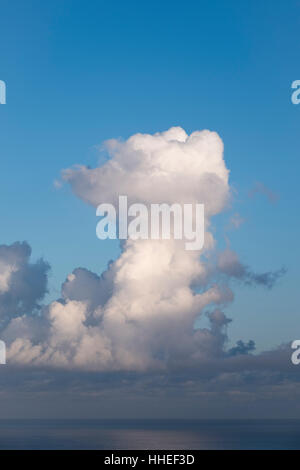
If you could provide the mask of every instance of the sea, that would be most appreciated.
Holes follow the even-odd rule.
[[[15,449],[20,450],[26,449],[41,450],[55,449],[60,450],[86,449],[101,450],[206,450],[275,449],[300,449],[300,420],[0,420],[0,450],[7,450]]]

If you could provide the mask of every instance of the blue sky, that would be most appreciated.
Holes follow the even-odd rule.
[[[231,172],[231,183],[235,190],[232,208],[216,222],[216,239],[224,247],[224,228],[231,214],[237,212],[246,220],[240,229],[229,233],[231,247],[239,253],[242,260],[256,271],[274,270],[284,265],[289,271],[272,291],[239,286],[235,288],[236,300],[226,313],[235,320],[231,327],[231,341],[254,339],[260,349],[293,340],[299,326],[298,277],[299,249],[298,139],[300,120],[300,107],[291,104],[291,82],[300,78],[299,49],[300,1],[252,1],[120,2],[83,1],[10,1],[0,0],[0,79],[7,83],[7,105],[0,106],[1,152],[0,191],[1,244],[27,239],[33,249],[34,259],[42,256],[51,263],[50,298],[58,297],[61,282],[76,266],[83,266],[101,274],[108,261],[118,253],[116,243],[98,241],[95,235],[96,218],[94,210],[75,198],[68,187],[56,190],[53,183],[63,169],[78,163],[95,166],[100,157],[96,147],[105,140],[114,137],[126,138],[137,132],[157,132],[178,124],[189,132],[205,128],[216,130],[224,141],[226,163]],[[250,199],[247,195],[257,180],[279,195],[278,203],[272,204],[262,194]]]

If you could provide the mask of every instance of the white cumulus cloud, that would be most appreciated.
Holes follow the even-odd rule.
[[[188,136],[182,128],[176,127],[155,135],[137,134],[124,141],[111,140],[105,144],[111,157],[105,164],[93,169],[81,166],[63,171],[63,179],[68,181],[76,195],[95,207],[104,202],[117,204],[119,195],[127,195],[130,203],[203,203],[205,207],[205,244],[202,252],[185,250],[184,240],[127,240],[122,246],[122,253],[100,277],[83,268],[78,268],[71,272],[62,287],[61,299],[44,307],[42,316],[35,319],[29,318],[22,311],[18,318],[12,319],[1,336],[9,342],[8,359],[12,363],[104,371],[111,370],[135,371],[162,370],[171,367],[197,364],[204,357],[216,357],[222,352],[226,339],[225,328],[229,321],[220,309],[234,298],[231,290],[222,284],[208,284],[207,280],[211,272],[205,256],[214,249],[215,243],[210,227],[211,217],[223,211],[227,204],[230,194],[228,179],[229,172],[224,161],[222,140],[214,131],[197,131]],[[227,252],[219,261],[219,269],[230,276],[243,277],[243,270],[234,254]],[[195,322],[209,308],[211,329],[195,329]],[[0,269],[0,286],[5,290],[10,274],[2,274]]]

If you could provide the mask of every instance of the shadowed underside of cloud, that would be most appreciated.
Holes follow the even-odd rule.
[[[35,263],[30,263],[31,249],[27,242],[21,243],[17,242],[12,245],[0,245],[0,325],[4,325],[13,318],[32,313],[41,309],[40,303],[47,292],[47,275],[50,267],[42,258]]]
[[[85,374],[94,372],[122,376],[138,374],[145,378],[149,374],[168,374],[182,382],[189,379],[205,384],[217,382],[224,383],[231,378],[238,382],[238,378],[248,370],[250,377],[254,370],[274,372],[274,358],[282,358],[282,351],[276,351],[257,356],[250,354],[255,348],[253,341],[246,343],[241,342],[227,352],[227,327],[230,321],[221,309],[233,300],[233,293],[227,282],[233,277],[250,284],[260,284],[270,288],[282,273],[254,274],[240,263],[236,254],[228,250],[221,254],[213,271],[205,256],[215,250],[215,241],[210,230],[211,217],[223,211],[226,207],[230,193],[227,170],[223,157],[223,143],[216,133],[207,131],[195,132],[188,136],[182,128],[173,128],[166,132],[150,135],[135,134],[125,142],[110,141],[107,145],[111,158],[103,166],[93,169],[79,167],[63,171],[63,176],[70,184],[75,194],[90,204],[96,206],[103,202],[117,203],[119,194],[127,194],[130,202],[157,203],[164,202],[171,203],[200,202],[205,204],[205,244],[202,252],[186,251],[182,240],[128,240],[123,244],[121,256],[109,265],[107,271],[100,276],[82,268],[76,268],[62,285],[61,298],[40,309],[40,301],[46,291],[46,277],[48,266],[44,261],[29,264],[30,249],[27,244],[16,244],[9,247],[0,246],[0,311],[6,320],[1,331],[1,338],[7,342],[9,364],[42,370],[46,367],[56,370],[78,371]],[[208,328],[194,328],[196,320],[207,311],[210,324]]]

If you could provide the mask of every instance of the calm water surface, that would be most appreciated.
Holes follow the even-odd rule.
[[[24,420],[20,421],[0,420],[0,449],[102,449],[106,450],[153,449],[191,450],[212,449],[300,449],[300,420],[244,420],[216,420],[186,421],[178,420],[174,421],[144,420],[135,421],[131,420],[122,421],[102,420]]]

